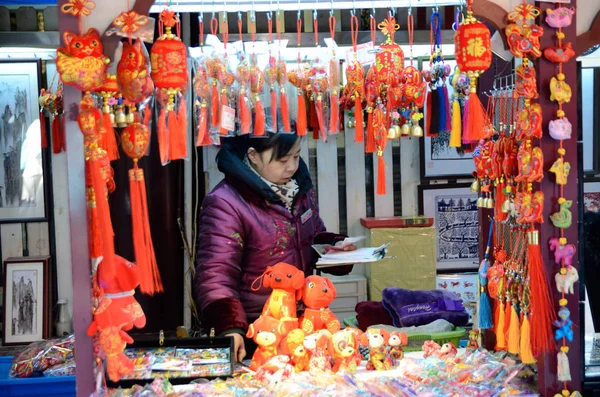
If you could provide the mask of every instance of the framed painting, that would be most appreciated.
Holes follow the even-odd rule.
[[[584,192],[583,195],[584,208],[584,212],[600,212],[600,182],[584,182],[583,187]]]
[[[418,189],[419,197],[419,213],[425,216],[433,218],[436,231],[436,270],[461,270],[478,268],[478,244],[479,240],[478,227],[478,209],[476,205],[477,194],[470,192],[470,183],[461,183],[459,184],[444,184],[420,185]]]
[[[45,158],[41,148],[41,132],[38,100],[41,76],[41,65],[39,60],[1,60],[0,65],[0,150],[2,157],[2,166],[0,166],[0,223],[15,222],[44,221],[46,220]]]
[[[2,341],[2,345],[15,345],[26,344],[48,338],[51,332],[51,310],[49,301],[50,293],[50,256],[38,257],[9,258],[4,263],[4,300],[3,305],[4,311]]]

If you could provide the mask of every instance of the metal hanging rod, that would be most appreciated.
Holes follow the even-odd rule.
[[[362,0],[351,1],[345,0],[336,0],[317,2],[298,2],[298,0],[280,0],[275,3],[271,0],[241,0],[237,2],[227,3],[223,0],[217,1],[180,0],[169,7],[176,12],[236,12],[243,11],[266,12],[279,10],[283,11],[320,10],[333,10],[372,9],[407,8],[457,6],[466,3],[462,0],[370,0],[366,1]],[[154,4],[149,11],[152,13],[158,13],[165,8],[164,4]]]

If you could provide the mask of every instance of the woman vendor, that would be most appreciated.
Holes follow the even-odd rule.
[[[225,139],[216,159],[219,170],[226,176],[204,200],[198,223],[198,252],[196,265],[195,294],[201,314],[203,328],[209,330],[213,328],[219,335],[231,335],[234,339],[236,358],[240,361],[254,349],[253,342],[244,338],[248,325],[258,318],[270,293],[270,289],[251,290],[251,283],[263,274],[266,268],[280,262],[286,262],[303,270],[306,275],[312,274],[317,257],[311,244],[337,244],[345,237],[332,233],[328,233],[320,216],[315,193],[307,165],[300,157],[300,138],[295,134],[270,134],[265,138],[253,138],[246,135]],[[326,269],[329,274],[342,275],[350,273],[352,265]],[[353,244],[344,250],[357,249]]]

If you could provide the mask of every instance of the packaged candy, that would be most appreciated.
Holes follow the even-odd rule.
[[[46,340],[32,343],[24,350],[13,357],[10,373],[11,377],[21,378],[39,375],[50,368],[63,363],[74,358],[75,340],[73,334],[64,338]]]

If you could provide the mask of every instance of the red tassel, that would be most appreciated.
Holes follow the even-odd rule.
[[[311,131],[312,131],[313,139],[319,139],[319,122],[317,117],[316,102],[312,99],[309,104],[310,117],[309,124]]]
[[[169,161],[169,145],[167,128],[166,113],[166,109],[163,107],[160,111],[158,122],[157,130],[159,149],[160,159],[162,165],[166,165]]]
[[[373,153],[375,152],[375,148],[376,142],[374,129],[373,122],[373,112],[368,112],[367,129],[367,136],[365,148],[365,152],[368,153]]]
[[[284,132],[289,133],[291,132],[291,128],[289,114],[289,106],[287,96],[284,89],[280,89],[280,96],[281,112],[283,127]]]
[[[271,89],[270,91],[271,105],[270,103],[271,119],[271,123],[273,132],[277,132],[278,130],[277,115],[277,98],[276,93],[274,89]]]
[[[117,143],[115,133],[110,116],[110,113],[103,113],[102,120],[102,129],[104,130],[102,136],[101,146],[107,153],[110,162],[119,158],[118,144]]]
[[[168,110],[167,113],[167,118],[168,130],[167,134],[168,144],[168,160],[175,160],[180,159],[185,157],[185,152],[182,152],[182,145],[180,141],[181,124],[179,118],[174,110]]]
[[[46,123],[46,119],[43,113],[44,112],[40,112],[39,118],[40,122],[41,143],[41,149],[46,149],[48,146],[48,141]]]
[[[155,255],[150,229],[148,217],[148,210],[146,196],[145,180],[143,170],[136,167],[129,171],[130,180],[130,190],[132,193],[132,220],[134,247],[136,259],[140,274],[140,289],[142,293],[152,295],[157,292],[163,292],[163,287]],[[138,258],[138,254],[143,262],[141,264]],[[134,196],[137,201],[134,203]]]
[[[355,101],[354,111],[355,123],[355,142],[363,142],[364,140],[363,114],[362,104],[362,100],[356,96]]]
[[[385,168],[386,166],[383,154],[382,155],[378,155],[378,165],[377,186],[376,193],[379,195],[385,195],[386,193],[386,181]]]
[[[330,110],[331,112],[330,116],[329,131],[332,134],[337,134],[339,131],[339,99],[337,93],[332,93],[331,98],[331,106]]]
[[[101,254],[103,257],[99,271],[101,280],[107,280],[113,277],[115,272],[114,265],[114,236],[107,197],[106,184],[101,173],[99,161],[88,161],[87,164],[90,170],[95,201],[96,215],[97,215],[96,224],[91,227],[97,231],[98,245],[102,250]]]
[[[316,114],[318,122],[320,136],[323,141],[326,141],[327,137],[325,129],[325,124],[323,112],[323,107],[322,96],[319,95],[317,98],[315,105],[316,105]]]
[[[223,113],[223,108],[224,106],[228,106],[228,102],[227,91],[223,90],[222,89],[221,97],[221,101],[220,114],[219,118],[222,123]],[[220,126],[219,129],[219,133],[222,135],[229,135],[229,131],[226,129]]]
[[[202,102],[201,107],[200,114],[198,122],[198,130],[196,146],[202,146],[210,144],[210,138],[208,132],[207,108],[206,103]],[[208,137],[208,143],[206,142]]]
[[[265,112],[262,103],[257,96],[255,108],[254,136],[265,136]]]
[[[307,123],[306,106],[305,99],[303,93],[299,91],[297,96],[298,104],[296,127],[298,136],[305,136],[307,133]]]
[[[432,91],[428,91],[427,94],[426,102],[425,117],[425,132],[426,136],[430,137],[432,136],[436,136],[436,134],[431,135],[430,130],[431,123],[432,105]]]
[[[251,112],[247,97],[242,93],[240,93],[239,102],[239,108],[240,126],[241,134],[246,134],[250,133],[251,125]]]
[[[62,127],[62,124],[60,120],[60,116],[57,115],[53,117],[52,122],[51,130],[52,136],[52,145],[54,154],[58,154],[65,149],[64,144],[64,135]]]
[[[485,111],[476,93],[472,91],[469,96],[466,113],[467,117],[465,130],[463,132],[463,142],[477,142],[480,140],[485,138],[485,128],[487,119]]]
[[[552,331],[552,324],[555,319],[555,314],[553,301],[550,287],[545,265],[542,260],[541,251],[539,244],[539,234],[537,230],[532,230],[527,233],[528,241],[528,256],[530,283],[530,295],[531,309],[530,313],[531,333],[531,344],[534,354],[539,357],[555,349],[555,340]]]
[[[150,124],[152,113],[150,105],[149,105],[145,107],[144,114],[143,123],[146,127],[150,128],[149,124]]]
[[[217,87],[216,83],[212,83],[211,94],[211,126],[214,127],[218,127],[219,125],[219,100]]]

